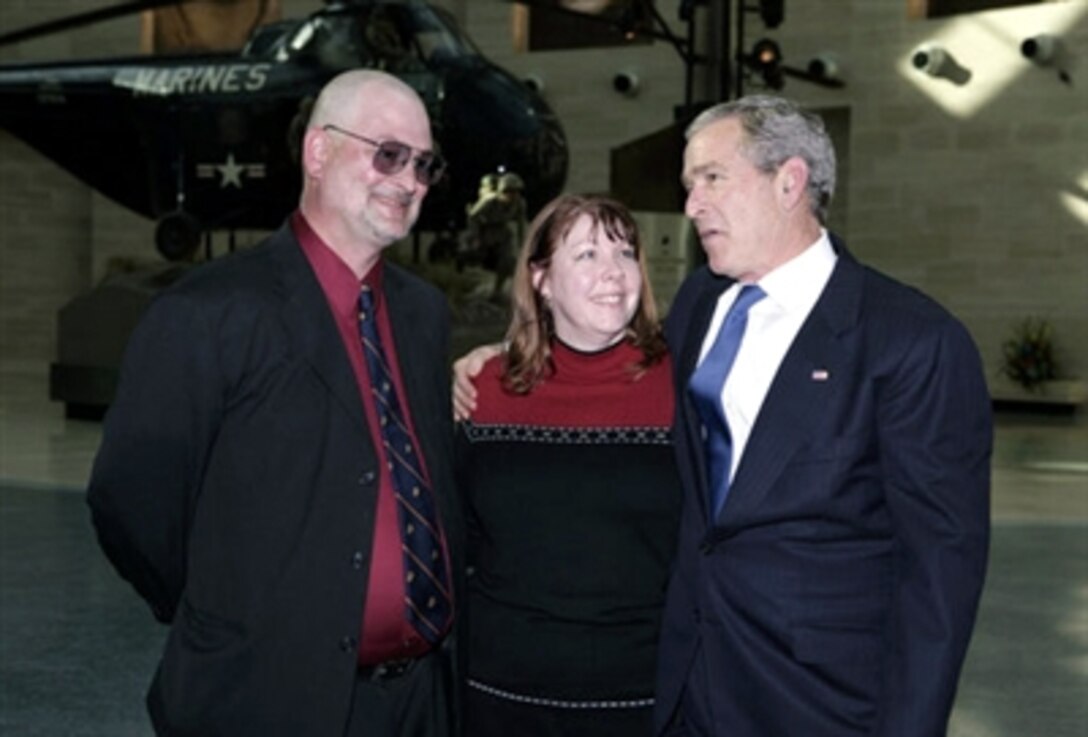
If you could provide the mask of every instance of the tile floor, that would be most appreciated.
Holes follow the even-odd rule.
[[[0,735],[27,737],[151,737],[142,701],[164,634],[130,590],[113,573],[95,545],[81,494],[100,433],[97,423],[66,420],[61,405],[49,402],[41,366],[0,363]],[[1088,421],[1084,410],[1072,418],[999,414],[994,465],[993,543],[990,571],[949,734],[955,737],[1088,737]]]

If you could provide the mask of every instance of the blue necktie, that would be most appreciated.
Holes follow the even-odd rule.
[[[704,444],[708,461],[711,520],[716,519],[728,494],[732,459],[732,440],[722,401],[722,391],[737,354],[746,329],[748,312],[751,306],[767,295],[755,284],[742,287],[720,328],[717,337],[703,361],[694,372],[689,382],[688,391],[704,426]]]
[[[448,627],[452,612],[449,578],[442,550],[432,492],[423,476],[420,463],[403,415],[378,333],[373,309],[374,299],[369,287],[364,286],[359,297],[359,325],[382,436],[384,454],[391,474],[397,505],[402,543],[406,598],[406,617],[423,638],[432,643],[438,642]]]

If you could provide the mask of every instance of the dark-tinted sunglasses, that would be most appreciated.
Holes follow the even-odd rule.
[[[440,181],[446,168],[446,161],[438,154],[431,151],[419,151],[404,143],[395,140],[377,141],[332,124],[325,124],[323,130],[337,132],[370,145],[376,148],[372,163],[374,168],[383,175],[394,175],[399,173],[411,160],[415,177],[420,184],[430,187]]]

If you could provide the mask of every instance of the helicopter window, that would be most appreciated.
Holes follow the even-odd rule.
[[[350,16],[333,16],[325,19],[322,28],[324,32],[316,45],[319,59],[324,66],[334,69],[346,69],[361,66],[370,66],[365,52],[366,44],[362,38],[358,26]]]
[[[278,41],[271,28],[258,33],[250,43],[249,53],[253,55],[274,53],[277,61],[285,61],[292,58],[302,61],[312,61],[334,70],[358,67],[383,69],[394,72],[423,71],[429,62],[480,56],[479,52],[469,39],[461,34],[446,12],[430,6],[379,5],[372,8],[354,8],[349,12],[329,14],[313,18],[299,26],[286,42]]]
[[[458,31],[456,25],[445,10],[436,7],[411,8],[412,16],[410,23],[415,35],[421,57],[429,61],[467,57],[479,55],[479,51],[469,39]]]
[[[242,57],[259,57],[271,55],[274,49],[281,49],[278,53],[282,53],[282,46],[281,42],[287,30],[294,24],[288,20],[274,23],[269,23],[258,27],[244,46],[241,53]]]
[[[394,6],[379,6],[367,13],[361,13],[359,17],[367,47],[377,67],[391,71],[418,71],[423,69],[420,53],[420,48],[413,33],[412,19],[407,13],[405,8]]]
[[[394,64],[399,63],[410,51],[409,44],[403,33],[403,29],[394,16],[382,8],[377,8],[366,17],[360,19],[365,29],[364,34],[372,54],[378,58]]]
[[[315,19],[300,29],[290,43],[290,54],[301,60],[313,60],[328,69],[337,70],[361,67],[386,69],[390,71],[408,71],[422,67],[411,45],[411,36],[405,34],[396,17],[379,8],[369,13],[356,12],[331,15]]]
[[[301,25],[285,46],[281,46],[276,53],[276,60],[282,62],[293,56],[307,56],[303,52],[307,47],[315,35],[316,27],[320,21],[310,21]]]
[[[280,47],[276,57],[278,61],[284,61],[291,57],[303,62],[315,62],[324,67],[334,70],[340,70],[373,65],[368,63],[364,51],[365,45],[360,37],[359,31],[351,17],[344,16],[317,17],[303,24],[293,36],[285,47]]]

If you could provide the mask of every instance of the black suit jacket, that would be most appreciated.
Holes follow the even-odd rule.
[[[702,714],[688,714],[698,728],[690,734],[753,737],[773,735],[935,737],[944,733],[983,582],[988,549],[991,422],[989,398],[976,349],[964,328],[932,300],[863,266],[836,244],[840,256],[829,282],[782,361],[755,422],[724,507],[713,523],[708,522],[706,466],[699,419],[686,391],[718,297],[732,282],[701,268],[684,283],[668,315],[667,334],[676,365],[677,397],[676,446],[685,494],[677,561],[667,600],[659,660],[657,715],[660,727],[673,716],[685,689]]]
[[[370,436],[356,380],[326,299],[290,227],[284,226],[258,247],[200,267],[156,299],[129,341],[118,392],[109,412],[87,495],[101,544],[112,563],[170,627],[164,654],[147,700],[159,734],[243,737],[341,736],[349,710],[370,560],[378,485],[379,441]],[[453,498],[452,429],[448,375],[449,313],[440,291],[389,263],[382,281],[408,404],[433,484],[456,571],[462,571],[461,527]]]

